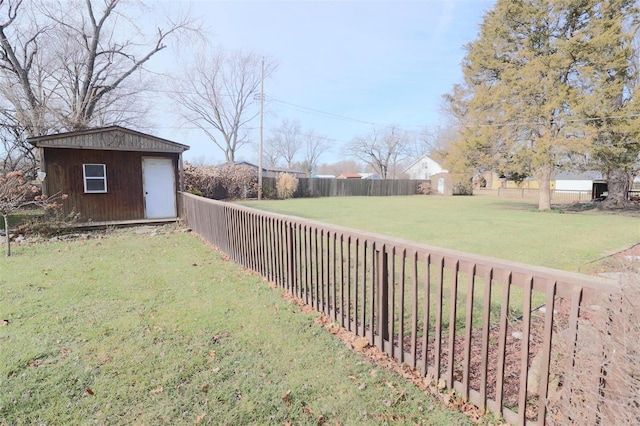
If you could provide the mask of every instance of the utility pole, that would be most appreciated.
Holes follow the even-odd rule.
[[[263,148],[263,118],[264,96],[264,57],[262,57],[261,66],[260,105],[260,118],[259,141],[259,146],[258,173],[258,200],[260,201],[262,198],[262,178],[263,170],[262,166]]]

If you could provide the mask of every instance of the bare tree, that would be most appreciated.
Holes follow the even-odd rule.
[[[319,158],[330,149],[330,147],[328,139],[311,131],[309,131],[302,135],[302,161],[301,168],[310,176],[318,167]]]
[[[364,166],[362,163],[352,160],[344,160],[336,163],[330,164],[322,164],[317,167],[318,174],[338,176],[343,173],[358,173],[364,171]]]
[[[44,107],[33,85],[32,71],[39,52],[39,43],[48,28],[40,23],[21,18],[19,13],[23,0],[0,0],[0,17],[0,67],[2,82],[0,90],[6,101],[12,106],[15,117],[22,125],[28,135],[38,135],[46,133],[44,121]]]
[[[57,113],[65,128],[72,130],[88,127],[92,122],[97,112],[114,119],[120,115],[122,103],[118,99],[131,97],[147,89],[139,78],[134,85],[124,86],[125,81],[132,82],[134,76],[152,56],[166,48],[167,39],[173,35],[182,31],[193,29],[193,22],[188,18],[181,17],[170,23],[167,28],[157,28],[154,37],[145,37],[140,31],[136,23],[119,12],[118,8],[125,3],[120,0],[105,0],[100,8],[95,7],[91,0],[85,0],[83,13],[76,13],[67,2],[59,3],[51,7],[45,5],[44,12],[49,21],[54,23],[56,30],[48,32],[58,48],[55,53],[58,67],[49,77],[56,90]],[[117,91],[117,96],[108,96]]]
[[[12,171],[21,170],[25,172],[25,176],[30,179],[34,179],[36,175],[36,170],[34,166],[36,163],[35,153],[32,146],[26,142],[25,129],[17,121],[14,115],[6,111],[0,111],[0,173],[7,173]]]
[[[262,152],[262,156],[263,166],[272,167],[277,167],[280,160],[280,155],[277,150],[277,147],[271,143],[272,141],[271,139],[267,139],[263,145]],[[256,146],[256,152],[258,152],[258,148]]]
[[[181,117],[184,124],[193,125],[203,131],[219,149],[223,151],[227,162],[234,161],[237,150],[249,142],[247,134],[247,126],[259,113],[255,102],[260,90],[262,58],[256,54],[242,51],[228,51],[221,49],[208,54],[199,54],[190,66],[186,66],[180,76],[173,77],[171,97],[182,108]],[[276,67],[271,60],[264,60],[264,78],[270,76]]]
[[[148,60],[166,47],[168,39],[190,30],[198,30],[188,17],[173,17],[169,23],[158,28],[154,35],[147,36],[140,29],[130,3],[120,0],[60,2],[11,0],[0,0],[0,102],[11,116],[11,121],[20,124],[26,137],[47,134],[53,131],[82,129],[92,125],[127,124],[142,121],[146,109],[132,101],[147,88],[143,82],[144,66]]]
[[[272,134],[266,141],[267,151],[275,162],[274,167],[281,160],[286,168],[291,168],[294,161],[301,147],[301,126],[298,120],[289,121],[288,119],[284,119],[274,130]]]
[[[375,172],[379,174],[382,179],[394,178],[396,173],[396,165],[411,153],[411,147],[413,143],[413,137],[408,133],[400,129],[396,126],[391,126],[381,131],[375,130],[368,134],[354,138],[346,147],[346,154],[352,157],[362,161],[371,166]]]
[[[266,144],[263,147],[263,160],[267,165],[274,166],[281,165],[289,169],[295,169],[304,171],[310,176],[317,167],[319,159],[321,155],[329,150],[329,144],[326,138],[316,133],[312,130],[308,131],[302,131],[299,120],[292,120],[284,119],[274,131],[272,135],[266,140]]]

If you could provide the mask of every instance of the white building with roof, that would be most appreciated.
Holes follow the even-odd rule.
[[[406,168],[403,173],[408,175],[410,179],[428,180],[432,177],[430,176],[441,173],[449,173],[441,165],[430,157],[425,155],[418,159]]]
[[[566,171],[557,174],[551,178],[555,183],[555,192],[570,191],[592,191],[594,181],[602,181],[603,177],[602,173],[595,171],[576,172]]]

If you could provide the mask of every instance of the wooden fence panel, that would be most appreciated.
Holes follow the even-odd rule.
[[[565,359],[566,369],[579,368],[571,363],[571,354],[558,354],[553,342],[559,332],[569,339],[569,348],[576,348],[581,306],[586,297],[597,292],[611,292],[615,288],[604,279],[464,253],[302,219],[263,212],[232,204],[181,193],[181,215],[194,232],[218,247],[237,263],[254,270],[395,359],[437,382],[442,378],[448,387],[455,390],[466,400],[515,424],[544,423],[551,400],[549,374],[562,374],[554,369],[552,360]],[[539,375],[530,377],[534,359],[539,363]]]
[[[293,196],[297,198],[315,197],[360,196],[396,196],[413,195],[418,194],[418,189],[420,184],[431,181],[423,180],[395,179],[341,179],[333,178],[329,179],[325,178],[298,178],[298,187]],[[271,194],[275,197],[277,192],[276,190],[277,178],[271,177],[263,177],[263,192],[266,194]]]
[[[579,190],[551,190],[550,197],[551,195],[551,201],[555,203],[563,203],[586,202],[590,201],[592,198],[592,191],[588,190],[587,191]],[[496,190],[499,197],[507,198],[522,199],[537,200],[539,196],[539,189],[521,188],[500,188]]]

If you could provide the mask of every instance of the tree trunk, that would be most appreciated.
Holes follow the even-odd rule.
[[[9,226],[8,215],[3,215],[4,223],[5,234],[6,244],[6,256],[9,257],[11,253],[10,248],[10,241]]]
[[[628,193],[630,184],[630,178],[628,173],[620,169],[616,169],[609,172],[607,178],[607,186],[608,194],[606,199],[602,203],[602,208],[614,209],[629,207]]]
[[[539,210],[551,210],[551,166],[543,166],[537,170],[535,175],[539,185],[539,195],[538,206]]]

